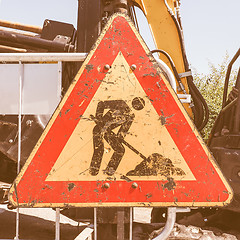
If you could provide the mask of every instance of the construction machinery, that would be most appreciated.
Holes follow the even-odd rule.
[[[51,53],[88,53],[91,49],[111,15],[117,12],[127,14],[138,29],[138,21],[135,11],[136,7],[141,9],[149,24],[157,49],[151,50],[152,54],[156,54],[159,59],[164,62],[171,72],[175,81],[176,91],[192,121],[200,132],[208,122],[209,113],[207,105],[204,99],[194,83],[192,73],[187,58],[184,43],[179,0],[78,0],[78,14],[77,29],[71,24],[45,19],[42,28],[33,26],[0,21],[0,53],[40,53],[44,54]],[[239,150],[240,134],[240,97],[238,93],[240,86],[240,70],[238,73],[234,89],[228,97],[228,84],[232,66],[240,54],[239,49],[229,65],[225,83],[222,109],[213,127],[208,144],[225,176],[232,186],[234,193],[234,201],[224,210],[214,209],[196,209],[190,213],[185,214],[178,220],[193,216],[197,213],[201,213],[201,220],[209,218],[214,219],[218,218],[222,221],[219,225],[229,226],[223,219],[230,213],[237,215],[240,211],[240,190],[239,186],[240,176]],[[18,124],[19,120],[17,114],[5,114],[0,116],[0,181],[11,184],[17,176],[18,148]],[[51,115],[24,114],[20,120],[23,127],[21,131],[22,136],[21,143],[22,148],[20,165],[23,166],[43,131]],[[62,67],[62,75],[61,98],[65,94],[82,62],[64,61]],[[93,219],[93,209],[63,209],[62,213],[74,219]],[[107,213],[99,209],[100,221],[103,225],[109,222],[115,223],[114,217],[117,210],[112,209]],[[165,221],[160,217],[167,209],[161,208],[152,210],[152,222]],[[3,188],[3,202],[7,202],[6,195],[6,188]],[[107,239],[102,232],[102,239]],[[129,209],[125,209],[126,215]],[[142,232],[147,228],[141,228]]]

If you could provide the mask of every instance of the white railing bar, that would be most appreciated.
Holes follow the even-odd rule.
[[[18,119],[18,153],[17,170],[17,175],[20,171],[21,153],[21,124],[22,118],[21,120],[22,114],[22,95],[23,77],[23,65],[21,61],[19,61],[19,102]],[[16,215],[16,234],[15,239],[18,240],[19,240],[19,232],[20,212],[19,208],[17,208]]]
[[[62,88],[62,62],[60,61],[58,61],[58,83],[57,96],[61,96]]]
[[[55,240],[60,240],[60,208],[56,208],[56,214],[55,229]]]
[[[92,240],[93,238],[92,239],[92,234],[94,231],[94,227],[92,224],[90,225],[83,230],[74,240]]]
[[[21,61],[19,61],[19,106],[18,123],[18,156],[17,171],[17,175],[20,171],[20,167],[21,155],[21,124],[22,118],[21,120],[22,114],[22,95],[23,79],[23,65]]]
[[[95,206],[94,211],[94,240],[97,240],[97,209]]]
[[[84,61],[87,55],[87,53],[1,53],[0,56],[0,62],[20,62],[18,61],[25,62],[47,62],[70,61]]]
[[[15,240],[19,240],[19,227],[20,215],[19,208],[17,208],[16,211],[16,235],[14,239]]]
[[[133,207],[130,207],[130,223],[129,236],[129,240],[132,240],[133,238],[132,234],[133,236]]]

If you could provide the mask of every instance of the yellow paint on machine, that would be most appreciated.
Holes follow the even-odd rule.
[[[178,31],[174,22],[166,7],[164,0],[133,0],[137,2],[145,14],[152,32],[155,43],[158,49],[164,50],[166,52],[170,55],[176,67],[178,73],[182,73],[185,72],[185,68],[183,58],[183,54],[182,50]],[[192,119],[193,117],[192,111],[189,104],[183,103],[184,107]],[[174,13],[174,7],[176,0],[167,0],[168,5]],[[161,53],[160,57],[169,67],[171,70],[171,65],[167,58]],[[181,79],[187,93],[189,94],[189,91],[186,77]],[[177,93],[182,93],[181,91]]]

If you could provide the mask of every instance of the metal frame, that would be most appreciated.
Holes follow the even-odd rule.
[[[0,56],[0,62],[20,62],[18,61],[25,62],[45,62],[43,61],[52,62],[59,62],[67,61],[71,62],[76,61],[84,61],[87,55],[87,53],[27,53],[21,54],[23,53],[1,53]]]
[[[4,53],[0,55],[0,62],[6,63],[7,62],[19,62],[19,95],[18,118],[18,154],[17,169],[17,173],[21,172],[20,171],[21,151],[21,132],[22,124],[21,126],[22,110],[22,91],[24,78],[23,75],[23,71],[24,63],[31,62],[58,62],[58,80],[61,81],[62,77],[62,61],[84,61],[87,55],[86,53],[24,53],[26,54],[18,53]],[[60,240],[60,208],[56,208],[56,213],[55,237],[56,240]],[[16,215],[16,233],[15,240],[19,240],[20,215],[20,208],[17,208]],[[58,91],[62,91],[59,88]]]
[[[240,55],[240,47],[230,62],[227,68],[227,71],[225,79],[224,88],[223,99],[222,104],[222,108],[224,108],[226,104],[228,89],[229,80],[232,68],[233,65]]]
[[[17,174],[19,174],[20,170],[21,151],[21,126],[22,108],[22,94],[23,76],[23,65],[21,61],[19,61],[19,105],[18,122],[18,155],[17,170]],[[19,240],[19,231],[20,213],[19,208],[17,208],[16,217],[16,235],[15,239],[18,240]]]
[[[55,240],[60,240],[60,208],[56,208],[56,216],[55,231]]]

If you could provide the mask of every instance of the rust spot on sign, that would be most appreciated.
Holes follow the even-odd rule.
[[[153,196],[151,195],[153,194],[149,193],[147,194],[146,195],[147,199],[151,198]]]
[[[92,64],[87,64],[86,67],[85,67],[88,73],[94,68]]]
[[[173,178],[169,177],[167,179],[168,182],[163,185],[164,190],[166,188],[170,191],[175,189],[176,185],[176,183],[175,183]]]
[[[75,186],[75,184],[74,183],[69,183],[68,186],[69,193]]]

